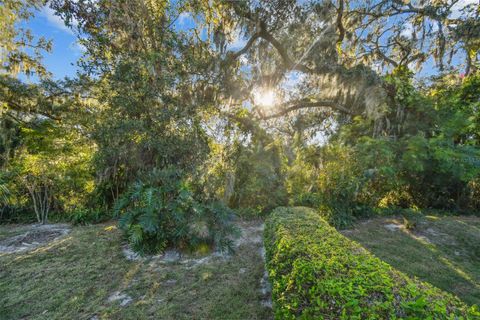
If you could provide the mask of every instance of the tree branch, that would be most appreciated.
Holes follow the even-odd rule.
[[[240,50],[234,53],[232,56],[235,59],[239,57],[248,51],[259,37],[270,43],[277,51],[281,57],[286,69],[301,71],[307,73],[313,73],[314,71],[306,66],[299,63],[296,63],[291,59],[283,45],[268,31],[266,25],[264,21],[256,21],[257,24],[258,31],[254,33],[245,46]],[[252,21],[256,20],[254,18],[250,12],[243,12],[241,13],[235,5],[236,13]]]
[[[336,20],[337,27],[339,34],[337,41],[337,44],[341,46],[345,36],[345,29],[343,25],[344,2],[344,0],[340,0],[339,3],[339,7],[337,11],[337,22]]]
[[[232,54],[232,58],[235,59],[239,58],[239,57],[247,52],[252,46],[255,42],[260,36],[260,34],[259,33],[255,33],[248,41],[246,45],[240,50]]]
[[[302,101],[288,102],[283,105],[284,108],[280,111],[276,113],[271,115],[261,116],[261,120],[267,120],[275,118],[281,117],[291,112],[298,110],[309,108],[324,108],[324,107],[333,109],[349,115],[356,115],[356,113],[342,105],[334,101],[328,100],[323,100],[321,101]]]
[[[259,33],[261,38],[265,40],[271,44],[277,51],[281,57],[286,68],[292,70],[296,70],[301,71],[307,73],[311,73],[314,71],[306,66],[299,63],[295,63],[289,56],[286,49],[283,46],[275,37],[263,28]]]
[[[26,108],[23,107],[19,104],[13,101],[7,101],[7,104],[9,104],[11,108],[12,109],[18,112],[22,112],[27,113],[41,115],[48,118],[52,120],[59,121],[61,120],[61,118],[57,116],[44,111],[38,110],[33,110],[31,111]],[[34,106],[37,108],[39,107]]]

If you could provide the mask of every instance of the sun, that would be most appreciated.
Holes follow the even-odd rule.
[[[274,105],[277,101],[277,96],[274,90],[268,89],[262,88],[264,89],[258,89],[253,92],[254,103],[259,106],[264,107],[269,107]]]

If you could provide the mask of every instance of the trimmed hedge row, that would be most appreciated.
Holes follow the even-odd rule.
[[[272,285],[272,295],[276,319],[464,319],[480,319],[478,308],[467,306],[456,297],[419,280],[410,278],[374,256],[362,247],[339,233],[311,209],[301,207],[289,208],[280,207],[274,210],[266,222],[265,240],[267,267]]]

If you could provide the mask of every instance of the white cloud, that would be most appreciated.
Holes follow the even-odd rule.
[[[41,9],[40,14],[42,16],[54,27],[64,32],[68,33],[73,34],[73,31],[65,25],[65,23],[62,19],[62,18],[54,14],[56,12],[47,5]],[[74,26],[77,24],[76,21],[72,21]]]

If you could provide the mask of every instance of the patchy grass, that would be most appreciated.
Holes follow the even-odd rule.
[[[1,226],[0,224],[0,241],[4,240],[8,238],[22,234],[29,230],[30,226],[31,225],[29,225],[10,224],[12,225],[5,226],[7,225]]]
[[[346,230],[342,232],[345,236],[362,244],[378,257],[400,270],[412,276],[417,277],[457,296],[467,303],[480,305],[480,218],[468,216],[421,216],[417,225],[413,230],[409,230],[404,227],[404,222],[401,217],[377,218],[358,223],[353,230]]]
[[[204,263],[165,262],[155,258],[130,261],[123,256],[121,233],[111,223],[92,226],[74,227],[70,234],[30,252],[0,255],[0,319],[143,319],[147,318],[164,319],[268,319],[272,317],[270,308],[261,305],[265,297],[261,290],[261,280],[264,273],[264,265],[261,255],[261,241],[242,241],[235,254],[229,257],[216,257]],[[6,231],[9,226],[0,226],[0,234],[4,236],[18,234]]]

